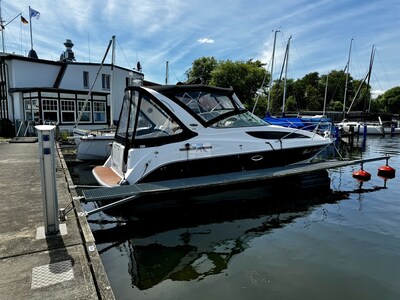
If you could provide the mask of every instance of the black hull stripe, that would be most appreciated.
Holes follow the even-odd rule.
[[[226,156],[224,157],[209,157],[198,159],[182,161],[163,166],[144,177],[138,183],[150,182],[194,177],[220,174],[250,170],[263,169],[267,168],[283,166],[309,159],[313,157],[326,147],[325,145],[312,147],[280,150],[259,152],[248,154]]]

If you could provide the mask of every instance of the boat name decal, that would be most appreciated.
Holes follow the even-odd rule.
[[[211,149],[212,147],[212,145],[208,143],[201,143],[191,144],[187,143],[186,145],[185,143],[185,147],[178,149],[181,151],[193,151],[208,152],[207,149]]]

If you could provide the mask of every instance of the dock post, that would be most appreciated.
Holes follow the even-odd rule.
[[[341,139],[338,126],[334,126],[334,135],[336,139],[335,140],[337,145],[339,142],[340,137]]]
[[[367,124],[364,124],[363,137],[362,150],[365,150],[366,146],[367,132]]]
[[[354,125],[350,125],[349,128],[349,141],[350,147],[353,147],[354,139]]]
[[[55,151],[55,126],[51,125],[39,125],[35,127],[38,132],[40,166],[41,174],[41,183],[43,204],[44,226],[46,235],[51,235],[59,232],[58,205],[58,201],[56,185]]]

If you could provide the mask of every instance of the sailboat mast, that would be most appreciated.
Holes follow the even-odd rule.
[[[349,67],[350,63],[351,51],[353,39],[353,37],[350,42],[350,44],[348,58],[346,66],[346,74],[345,89],[344,93],[343,108],[343,120],[345,117],[346,102],[347,94],[347,89],[349,73]]]
[[[324,100],[323,107],[323,111],[322,115],[325,116],[326,110],[326,105],[327,95],[328,85],[328,81],[329,75],[327,74],[326,82],[325,91]]]
[[[169,61],[166,61],[166,71],[165,82],[166,86],[168,84],[168,80],[169,70],[168,69],[169,65]]]
[[[115,95],[114,91],[115,85],[114,87],[115,81],[114,71],[115,57],[115,36],[112,36],[112,53],[111,72],[111,79],[110,98],[110,127],[114,126],[113,125],[113,106],[115,102]]]
[[[372,71],[373,64],[375,52],[375,47],[373,44],[371,52],[370,61],[369,69],[367,83],[367,90],[369,87],[370,79]],[[371,100],[370,92],[366,94],[369,95],[369,99],[368,112],[370,112]],[[365,110],[366,102],[365,104],[364,102],[364,112]]]
[[[272,55],[271,68],[271,72],[269,88],[268,98],[267,105],[267,112],[269,112],[270,99],[271,95],[272,86],[273,80],[273,74],[274,58],[275,54],[276,38],[277,34],[279,31],[280,30],[275,30],[274,37],[273,50]]]
[[[364,78],[361,82],[358,88],[350,105],[347,113],[349,114],[354,102],[358,95],[364,83],[367,83],[367,89],[368,89],[370,78],[372,71],[373,61],[374,59],[375,49],[373,45],[371,52],[371,55],[369,67],[368,71]],[[364,99],[363,116],[364,118],[366,103]]]
[[[1,2],[1,0],[0,1],[0,22],[1,30],[2,46],[2,52],[5,53],[4,38],[4,21],[2,17]]]
[[[292,37],[291,35],[288,40],[288,41],[286,49],[285,58],[284,64],[285,62],[285,76],[284,83],[283,98],[282,113],[282,117],[284,117],[285,112],[286,94],[287,73],[288,64],[289,60],[289,55],[290,41]]]

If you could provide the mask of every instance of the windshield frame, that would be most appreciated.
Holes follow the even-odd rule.
[[[226,127],[241,127],[264,126],[269,124],[251,113],[245,107],[234,92],[232,88],[222,88],[199,84],[195,85],[183,85],[153,87],[149,87],[162,94],[170,99],[179,105],[189,113],[200,123],[205,127],[221,128]],[[228,126],[222,126],[220,121],[227,120],[237,115],[237,119],[241,120],[240,124],[235,125],[231,121]],[[246,123],[246,119],[251,121]]]

